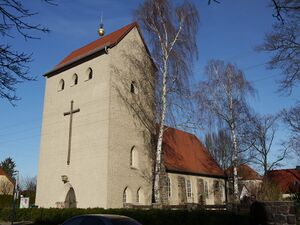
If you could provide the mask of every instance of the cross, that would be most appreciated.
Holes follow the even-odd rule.
[[[79,108],[74,110],[73,107],[74,102],[72,99],[71,104],[71,106],[70,111],[66,112],[64,112],[64,116],[70,115],[69,128],[69,132],[68,147],[67,164],[68,165],[70,164],[70,160],[71,148],[71,142],[72,130],[72,126],[73,114],[79,112],[80,110]]]

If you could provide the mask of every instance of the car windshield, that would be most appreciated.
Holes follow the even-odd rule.
[[[136,221],[129,218],[110,218],[111,221],[113,225],[142,225]]]

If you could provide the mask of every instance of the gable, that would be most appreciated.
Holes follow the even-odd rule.
[[[72,52],[59,62],[54,69],[46,73],[44,76],[49,77],[57,74],[72,67],[98,56],[104,52],[109,48],[112,48],[118,44],[132,29],[136,27],[141,37],[145,47],[149,55],[150,55],[149,51],[145,43],[140,31],[138,24],[134,22],[121,28],[120,29],[98,39]]]

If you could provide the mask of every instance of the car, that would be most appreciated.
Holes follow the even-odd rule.
[[[63,223],[60,225],[142,225],[142,224],[132,218],[120,215],[104,214],[85,214],[87,215],[82,215],[73,217],[67,220]]]

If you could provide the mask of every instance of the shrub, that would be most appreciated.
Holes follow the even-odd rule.
[[[125,209],[109,209],[105,210],[100,208],[78,209],[56,209],[52,208],[48,209],[36,208],[31,209],[17,209],[16,214],[16,220],[21,221],[33,221],[37,224],[45,224],[50,225],[59,224],[68,219],[76,215],[87,214],[117,214],[131,217],[139,221],[144,225],[148,225],[152,224],[159,225],[191,225],[204,224],[208,225],[212,224],[233,225],[249,225],[249,214],[236,214],[225,211],[202,211],[166,210],[153,209],[151,210]],[[0,212],[0,220],[9,221],[11,213],[11,210],[7,209],[2,209]]]
[[[3,208],[11,208],[12,206],[13,196],[11,195],[0,195],[0,209]]]

